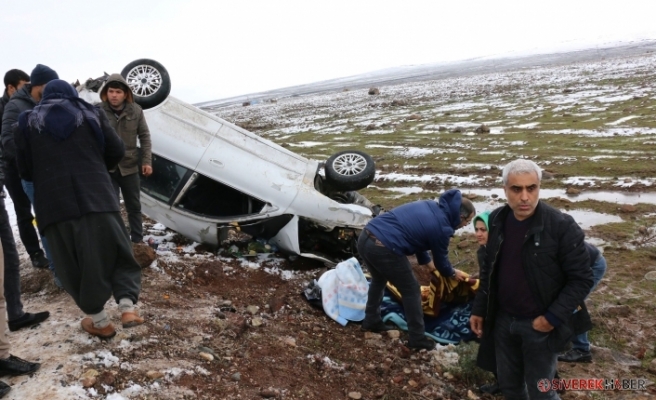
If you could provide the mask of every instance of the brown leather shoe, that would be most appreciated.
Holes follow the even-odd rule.
[[[93,322],[92,318],[88,317],[82,320],[81,323],[82,329],[92,335],[98,337],[102,339],[110,339],[116,335],[116,331],[111,323],[107,326],[103,328],[97,328],[93,326]]]
[[[128,328],[136,326],[142,324],[145,320],[141,317],[135,312],[123,312],[121,316],[121,320],[123,328]]]

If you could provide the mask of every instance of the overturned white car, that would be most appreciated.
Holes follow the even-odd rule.
[[[373,182],[376,167],[370,156],[357,150],[342,151],[332,156],[324,163],[308,159],[169,95],[171,84],[166,68],[154,60],[142,59],[128,64],[121,73],[132,89],[136,101],[142,106],[152,136],[153,175],[141,179],[141,200],[143,213],[192,240],[217,246],[227,238],[230,230],[239,229],[250,236],[267,240],[286,252],[333,263],[353,256],[356,252],[355,242],[360,231],[381,209],[356,192]],[[89,99],[89,91],[98,92],[107,76],[85,82],[81,87],[81,96]]]

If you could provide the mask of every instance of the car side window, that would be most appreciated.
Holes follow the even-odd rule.
[[[176,206],[187,211],[197,214],[212,217],[223,217],[240,216],[259,213],[265,206],[264,202],[241,192],[233,188],[202,175],[197,177],[185,192],[178,204]]]
[[[187,180],[186,176],[191,174],[190,170],[172,162],[162,157],[152,154],[152,161],[153,173],[148,177],[141,176],[141,190],[152,197],[167,203],[171,202],[174,195],[183,182]]]

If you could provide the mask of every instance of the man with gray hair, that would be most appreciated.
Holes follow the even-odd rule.
[[[492,335],[496,352],[499,386],[506,399],[559,399],[557,393],[550,385],[556,371],[558,353],[564,350],[574,335],[589,329],[591,320],[583,302],[593,284],[593,277],[584,240],[584,233],[572,218],[538,199],[542,172],[538,165],[529,160],[519,159],[507,164],[503,171],[503,186],[507,201],[506,205],[495,210],[489,216],[489,236],[483,264],[481,268],[481,284],[475,300],[470,321],[472,330],[479,338]]]

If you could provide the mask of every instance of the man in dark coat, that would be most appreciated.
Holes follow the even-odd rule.
[[[593,285],[588,253],[584,243],[584,234],[572,217],[559,211],[539,200],[541,169],[532,161],[520,159],[508,164],[503,171],[503,184],[508,203],[489,214],[489,234],[484,264],[481,270],[481,285],[475,300],[470,321],[472,330],[479,338],[493,334],[499,387],[507,399],[559,399],[557,394],[547,383],[555,376],[558,355],[567,345],[574,335],[589,328],[591,322],[583,301]]]
[[[420,288],[407,256],[416,255],[418,263],[438,270],[442,276],[464,280],[468,277],[461,271],[454,269],[448,259],[448,247],[450,239],[455,230],[467,225],[476,213],[472,204],[468,199],[463,199],[459,190],[450,190],[441,195],[438,202],[431,200],[413,202],[398,207],[371,220],[365,227],[358,240],[358,251],[366,263],[372,277],[362,326],[363,330],[378,332],[388,330],[381,318],[380,307],[387,282],[393,284],[400,292],[408,326],[409,337],[408,346],[414,349],[433,349],[436,343],[426,337],[422,310]],[[429,250],[434,260],[428,255]]]
[[[5,179],[4,183],[13,202],[16,214],[19,233],[22,242],[31,259],[33,266],[39,268],[47,268],[50,263],[40,248],[38,236],[33,224],[32,205],[30,200],[24,189],[16,167],[12,125],[16,123],[21,112],[32,109],[40,101],[43,88],[48,81],[58,78],[57,72],[44,65],[37,64],[28,79],[29,83],[23,85],[15,91],[6,105],[2,117],[2,127],[0,133],[2,145],[2,157]],[[43,245],[47,253],[49,253],[46,239],[42,238]],[[12,266],[6,265],[7,271],[12,271]],[[9,90],[8,82],[4,82]]]
[[[46,320],[49,316],[49,312],[28,313],[24,311],[21,299],[20,274],[20,262],[12,228],[5,207],[5,194],[3,190],[0,196],[0,238],[3,248],[3,255],[4,267],[2,276],[5,295],[9,330],[14,331],[36,325]],[[13,205],[16,211],[19,229],[21,233],[31,231],[31,235],[27,235],[30,239],[23,242],[27,249],[32,240],[32,246],[39,251],[30,255],[34,266],[47,267],[48,262],[39,247],[39,242],[32,224],[33,218],[31,211],[31,205],[22,188],[19,176],[15,167],[9,168],[8,179],[6,179],[6,165],[0,168],[0,186],[5,185],[12,192],[18,191],[20,195],[16,197],[21,206]],[[26,85],[26,76],[29,81],[29,78],[25,72],[18,70],[10,70],[5,75],[5,91],[2,103],[7,107],[7,112],[2,115],[11,114],[14,106],[13,101],[18,93],[22,91]],[[19,210],[29,216],[21,218]],[[4,158],[1,146],[0,148],[0,159]],[[11,171],[16,174],[14,177]]]
[[[46,85],[41,103],[31,111],[21,114],[15,137],[18,167],[22,177],[33,182],[35,189],[35,208],[39,230],[50,239],[58,276],[65,289],[88,316],[81,321],[82,329],[103,339],[112,338],[116,332],[103,307],[112,294],[120,307],[122,327],[129,327],[144,323],[134,310],[141,288],[141,269],[134,258],[131,244],[123,225],[108,169],[114,167],[123,157],[125,152],[123,143],[109,124],[104,112],[80,99],[75,89],[65,81],[55,80]]]
[[[4,113],[4,108],[16,91],[22,88],[25,84],[29,82],[30,78],[24,71],[17,69],[13,69],[8,71],[7,71],[4,77],[4,83],[5,87],[2,98],[0,98],[0,121],[2,121],[2,117]]]

